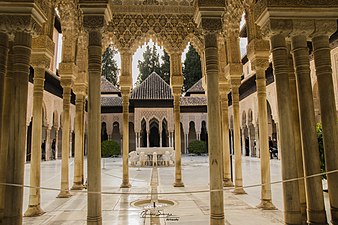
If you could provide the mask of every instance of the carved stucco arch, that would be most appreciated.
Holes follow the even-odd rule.
[[[195,44],[200,54],[201,50],[201,43],[203,43],[202,32],[196,25],[192,15],[184,14],[179,15],[175,14],[114,14],[111,21],[106,28],[107,36],[104,38],[112,43],[121,51],[135,52],[138,47],[150,39],[164,47],[169,54],[172,52],[183,52],[184,49],[189,41]]]

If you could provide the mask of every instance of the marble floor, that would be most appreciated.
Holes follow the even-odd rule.
[[[102,206],[103,224],[108,225],[169,224],[192,225],[209,225],[209,197],[208,188],[209,173],[207,157],[191,156],[183,156],[182,160],[184,188],[174,188],[172,185],[174,181],[174,167],[158,169],[158,185],[159,199],[174,201],[175,205],[165,208],[162,212],[165,216],[159,220],[151,221],[142,215],[143,209],[134,207],[132,203],[138,200],[150,199],[150,181],[152,168],[130,168],[130,181],[133,186],[129,189],[120,189],[122,170],[122,158],[105,159],[102,165]],[[260,187],[248,187],[260,184],[260,163],[259,159],[243,157],[243,178],[246,195],[233,195],[230,188],[224,191],[224,204],[226,223],[233,225],[266,225],[283,224],[282,188],[280,183],[272,185],[273,202],[279,210],[266,211],[255,208],[260,203]],[[41,207],[46,213],[40,217],[30,218],[24,217],[24,225],[71,225],[79,225],[86,224],[87,195],[85,191],[71,191],[73,197],[66,199],[56,198],[60,184],[61,160],[41,162],[41,186],[47,190],[41,190]],[[281,181],[280,160],[271,160],[271,181]],[[25,187],[23,210],[27,210],[29,189]],[[29,173],[30,165],[26,163],[25,174],[25,184],[29,186]],[[73,181],[73,160],[70,159],[70,186]],[[205,192],[197,192],[205,189]]]

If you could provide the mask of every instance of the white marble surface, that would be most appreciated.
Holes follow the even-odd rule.
[[[172,185],[174,181],[174,167],[159,168],[159,192],[164,194],[160,194],[159,198],[175,201],[176,205],[166,209],[164,213],[170,213],[178,217],[180,221],[170,221],[160,220],[160,224],[201,225],[209,224],[209,192],[199,193],[172,194],[172,192],[190,192],[209,189],[208,184],[209,174],[207,157],[193,157],[183,156],[182,163],[184,188],[174,188]],[[144,224],[145,220],[139,216],[142,210],[131,206],[132,201],[149,198],[149,195],[139,195],[134,193],[150,193],[150,183],[151,168],[130,168],[130,180],[132,188],[124,190],[120,189],[122,170],[122,163],[120,158],[106,159],[105,167],[102,171],[102,192],[111,192],[102,196],[102,205],[103,225],[133,225]],[[224,190],[224,203],[226,222],[233,225],[266,225],[283,224],[283,218],[282,189],[281,184],[272,185],[273,202],[278,209],[273,211],[264,211],[254,207],[260,203],[260,187],[244,188],[248,195],[233,195],[230,190]],[[85,191],[70,191],[74,195],[68,199],[60,199],[56,198],[59,191],[41,190],[41,206],[46,212],[43,216],[32,218],[24,218],[24,225],[79,225],[86,224],[87,197]],[[41,187],[60,188],[60,178],[61,160],[56,161],[42,162],[41,167],[42,180]],[[243,180],[244,186],[260,184],[260,160],[243,157]],[[280,170],[280,161],[271,159],[271,169],[272,181],[277,181],[281,179]],[[24,210],[27,210],[29,192],[26,187],[24,194]],[[70,187],[73,181],[73,160],[70,159]],[[29,185],[29,163],[25,170],[25,184]],[[131,195],[121,195],[122,191]]]

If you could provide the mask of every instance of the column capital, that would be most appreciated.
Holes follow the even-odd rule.
[[[195,11],[194,20],[198,27],[201,27],[204,33],[218,33],[222,30],[223,26],[223,24],[222,20],[224,12],[225,6],[225,1],[216,0],[214,1],[205,1],[199,0],[195,3],[197,3],[197,10]]]
[[[50,63],[54,55],[54,51],[55,45],[53,41],[51,40],[49,36],[45,35],[42,35],[32,38],[32,47],[31,64],[35,67],[41,67],[48,68],[50,67]]]
[[[68,63],[67,62],[63,62],[59,64],[59,72],[61,79],[61,83],[63,79],[66,80],[71,80],[72,84],[73,83],[77,75],[78,71],[78,67],[72,62]]]
[[[73,89],[75,95],[77,96],[81,96],[85,97],[87,95],[88,85],[85,83],[75,83]]]
[[[325,35],[326,36],[331,36],[335,31],[336,33],[337,27],[337,22],[334,18],[334,20],[315,20],[314,23],[314,31],[311,35],[311,37],[321,36]]]
[[[247,54],[248,58],[250,61],[254,61],[257,57],[260,58],[264,58],[269,59],[270,51],[270,46],[269,41],[261,39],[256,38],[249,42],[249,43],[247,47]]]
[[[229,63],[225,68],[225,73],[228,80],[239,79],[241,78],[243,70],[242,67],[244,66],[240,63]]]
[[[292,31],[293,27],[293,24],[291,19],[277,19],[271,18],[267,21],[264,21],[264,24],[258,24],[261,28],[262,33],[262,37],[264,37],[268,38],[272,36],[280,34],[284,36],[288,36]]]
[[[314,26],[314,22],[313,20],[305,19],[293,19],[292,22],[292,31],[290,34],[291,38],[292,37],[300,35],[303,35],[307,37],[308,37],[313,33],[315,28]]]

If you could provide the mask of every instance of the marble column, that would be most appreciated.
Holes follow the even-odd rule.
[[[179,93],[174,94],[174,110],[175,130],[175,180],[174,187],[184,187],[183,180],[182,182],[181,154],[181,133],[180,114],[180,100],[181,94],[179,90]]]
[[[6,86],[4,89],[11,88],[11,94],[7,100],[11,100],[8,104],[11,109],[10,110],[9,120],[14,120],[9,122],[9,127],[6,127],[6,134],[9,138],[6,171],[6,182],[19,185],[24,185],[24,179],[25,146],[26,140],[26,123],[28,88],[29,67],[30,63],[31,53],[32,37],[30,33],[22,32],[16,32],[13,48],[13,86]],[[23,186],[22,186],[7,186],[5,196],[5,208],[3,224],[9,224],[22,225]]]
[[[72,81],[68,79],[63,79],[61,74],[61,84],[63,88],[63,103],[62,126],[62,157],[61,180],[61,190],[58,196],[56,197],[61,198],[67,198],[71,196],[71,195],[69,191],[69,160],[70,138],[70,107],[71,93]]]
[[[148,129],[146,132],[147,138],[147,146],[145,147],[149,148],[150,146],[150,137]]]
[[[58,159],[58,145],[59,133],[59,129],[61,128],[57,127],[56,126],[55,133],[55,141],[56,139],[55,146],[55,159]]]
[[[45,148],[46,160],[50,160],[52,155],[51,148],[51,127],[49,126],[47,126],[46,133],[46,141]]]
[[[224,224],[224,215],[223,192],[223,179],[222,166],[223,162],[221,145],[221,126],[219,90],[218,47],[216,32],[205,35],[206,42],[205,43],[206,76],[207,80],[208,116],[208,131],[209,129],[208,138],[209,160],[209,171],[210,177],[209,181],[210,187],[210,224],[217,225]]]
[[[260,147],[259,132],[259,125],[258,123],[255,127],[255,132],[256,148],[256,156],[260,158],[261,157],[260,152]]]
[[[30,171],[30,186],[36,187],[40,187],[40,176],[41,172],[40,169],[41,159],[42,127],[42,113],[43,95],[45,75],[45,68],[38,66],[34,68],[34,79],[33,102],[33,109],[32,132],[32,141]],[[38,216],[45,213],[40,206],[40,188],[30,188],[29,201],[29,205],[27,210],[24,215],[27,216]]]
[[[121,54],[121,67],[120,86],[122,97],[123,131],[123,155],[122,153],[123,159],[123,178],[121,188],[130,188],[131,186],[129,179],[129,167],[128,163],[129,145],[129,103],[130,93],[132,85],[132,54],[128,51],[122,51]]]
[[[14,96],[13,87],[13,53],[12,48],[13,42],[8,42],[8,38],[7,34],[0,34],[3,42],[1,42],[2,48],[9,48],[6,50],[2,49],[0,53],[6,55],[0,55],[1,59],[0,60],[0,73],[3,73],[4,78],[3,97],[3,106],[0,119],[1,120],[0,125],[0,159],[7,159],[9,138],[7,138],[10,134],[10,130],[7,128],[11,127],[10,123],[10,119],[11,107],[14,104],[11,104],[11,99],[12,93]],[[0,224],[4,224],[1,222],[3,221],[5,204],[5,186],[0,185]],[[0,182],[5,184],[6,178],[7,160],[3,160],[0,164]]]
[[[270,154],[269,150],[268,129],[267,101],[266,98],[266,84],[265,71],[269,64],[268,57],[263,59],[265,63],[262,65],[255,65],[256,75],[257,94],[258,100],[258,123],[259,127],[260,147],[261,176],[261,181],[262,185],[261,190],[261,202],[258,206],[258,208],[267,209],[276,209],[272,202],[271,184],[270,171]]]
[[[8,57],[9,45],[8,47],[9,39],[8,34],[1,32],[0,33],[0,40],[2,40],[0,43],[0,118],[2,118],[3,110],[4,92],[5,84],[4,79],[5,81],[5,77],[7,70],[7,61]],[[2,122],[0,120],[0,128]],[[1,136],[1,132],[0,130],[0,134]],[[1,138],[0,141],[1,143]]]
[[[228,115],[228,94],[226,91],[221,97],[221,105],[222,111],[221,109],[222,115],[222,135],[221,139],[223,143],[223,186],[226,187],[233,187],[233,184],[231,179],[230,156],[230,148],[229,131],[229,127],[228,120],[229,122]]]
[[[242,156],[240,142],[240,123],[239,102],[239,93],[240,79],[232,79],[231,82],[232,96],[232,100],[234,124],[234,130],[233,128],[234,136],[233,142],[234,144],[235,168],[235,188],[234,193],[237,194],[244,194],[246,193],[243,188],[242,171]]]
[[[128,163],[129,143],[129,102],[130,88],[127,88],[127,90],[122,90],[122,97],[123,117],[123,166],[123,178],[122,183],[120,187],[123,188],[130,188],[131,186],[130,182],[129,181],[129,167]]]
[[[278,108],[278,113],[280,124],[280,142],[282,157],[281,163],[282,171],[282,179],[284,180],[293,179],[298,177],[297,168],[297,163],[295,159],[295,143],[293,134],[294,130],[293,126],[292,109],[288,75],[287,49],[284,34],[278,34],[270,36],[270,45],[272,54],[277,96]],[[285,224],[302,224],[301,211],[299,201],[299,193],[298,182],[284,182],[283,185],[284,218]]]
[[[331,34],[336,31],[337,27],[336,21],[319,21],[321,20],[315,22],[317,32],[313,34],[312,40],[314,52],[314,57],[319,94],[322,124],[324,143],[326,167],[326,171],[334,171],[338,169],[338,133],[336,108],[335,104],[334,87],[333,83],[329,39]],[[338,173],[332,173],[327,175],[328,187],[329,195],[331,210],[331,222],[334,224],[338,224],[338,197],[335,193],[335,190],[338,190]]]
[[[162,132],[159,132],[160,140],[160,147],[162,147]]]
[[[310,73],[309,54],[307,44],[307,37],[304,35],[296,35],[291,37],[291,44],[295,70],[298,98],[301,135],[303,146],[303,156],[305,177],[320,173],[320,158],[318,152],[318,143],[316,129],[313,98]],[[313,224],[327,224],[324,201],[321,175],[316,177],[306,178],[305,181],[307,201],[308,223]]]
[[[83,169],[82,164],[83,150],[84,144],[83,146],[84,139],[83,134],[84,120],[83,122],[84,114],[84,113],[85,90],[81,90],[84,92],[82,94],[79,89],[78,91],[80,92],[76,92],[76,99],[75,106],[76,104],[75,126],[75,146],[74,167],[74,181],[73,185],[71,189],[74,190],[81,190],[84,188],[83,181],[83,175],[82,173]],[[77,88],[76,86],[75,89]]]
[[[299,178],[304,177],[303,160],[303,155],[302,143],[300,133],[300,127],[299,114],[298,101],[296,81],[295,73],[294,68],[293,61],[291,53],[288,53],[289,77],[290,92],[292,107],[294,134],[295,146],[295,150],[296,154],[295,156],[297,163],[297,173]],[[307,220],[306,204],[305,185],[305,179],[298,180],[299,192],[299,199],[301,210],[302,220],[303,224],[306,224]],[[289,51],[291,48],[291,44],[287,44]],[[279,135],[277,135],[277,141],[279,144]],[[279,159],[281,154],[278,154]]]
[[[88,60],[89,83],[88,102],[88,145],[87,166],[88,186],[87,188],[88,192],[87,219],[87,225],[102,225],[102,220],[101,185],[101,108],[100,101],[101,65],[102,43],[102,34],[100,30],[95,30],[89,29]]]

